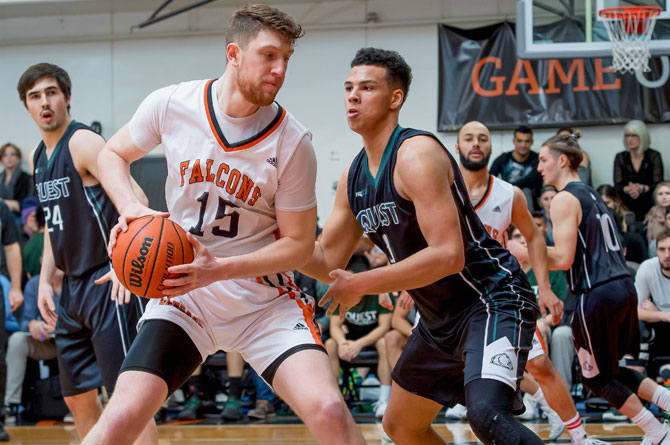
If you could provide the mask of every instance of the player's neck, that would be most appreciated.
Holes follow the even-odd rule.
[[[46,130],[40,129],[42,139],[48,151],[52,151],[56,146],[63,136],[72,121],[72,117],[68,115],[67,119],[63,123],[62,125],[57,128],[53,130]]]
[[[249,101],[245,98],[237,85],[231,70],[226,70],[216,83],[216,95],[218,106],[223,113],[234,118],[239,118],[249,116],[256,112],[261,107]]]
[[[559,178],[556,182],[555,187],[559,190],[563,190],[569,183],[574,182],[581,182],[581,181],[576,171],[570,170],[566,170]]]
[[[483,168],[475,171],[464,168],[460,163],[460,170],[466,186],[471,196],[474,191],[488,186],[489,176],[490,176],[487,168]]]
[[[372,173],[378,169],[386,147],[394,131],[398,124],[397,119],[386,119],[386,120],[361,134],[368,159],[368,165]]]

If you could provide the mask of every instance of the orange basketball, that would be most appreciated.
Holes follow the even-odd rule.
[[[159,298],[163,296],[163,280],[177,277],[177,274],[170,274],[166,271],[169,267],[192,262],[194,258],[194,252],[192,246],[187,239],[185,231],[177,224],[166,218],[150,216],[143,216],[131,222],[126,232],[120,232],[112,253],[112,263],[115,273],[122,284],[135,295],[150,298]]]

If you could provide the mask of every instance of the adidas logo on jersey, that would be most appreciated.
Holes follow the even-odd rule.
[[[491,211],[496,212],[502,212],[501,208],[497,205],[493,208],[493,210]]]
[[[362,189],[364,190],[356,191],[355,193],[355,197],[364,197],[367,193],[367,189]]]
[[[272,157],[265,160],[271,165],[276,168],[277,166],[277,159],[276,157]]]
[[[309,328],[301,322],[298,322],[293,328],[293,330],[309,330]]]

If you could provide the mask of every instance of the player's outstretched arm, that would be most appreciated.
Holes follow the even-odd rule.
[[[341,314],[357,303],[362,295],[377,294],[385,292],[422,287],[435,282],[444,277],[461,271],[466,263],[458,210],[450,188],[454,178],[453,168],[447,154],[437,141],[429,137],[417,136],[405,141],[398,152],[394,176],[395,187],[401,196],[413,202],[419,226],[428,246],[407,258],[393,264],[357,274],[352,274],[343,270],[335,270],[330,273],[335,281],[319,304],[323,306],[328,300],[333,299],[328,311],[330,315],[339,305]]]
[[[343,269],[352,255],[363,233],[350,208],[347,193],[347,186],[348,168],[342,174],[338,183],[334,208],[325,224],[319,241],[315,243],[311,259],[298,270],[303,273],[316,279],[321,282],[326,284],[334,281],[328,274],[335,269]]]
[[[546,316],[548,309],[552,316],[552,324],[557,325],[562,317],[563,307],[563,303],[552,291],[548,273],[548,258],[546,242],[543,231],[535,224],[529,211],[524,193],[519,188],[515,186],[512,213],[512,222],[519,230],[527,241],[529,259],[538,284],[538,302],[542,316]]]
[[[555,245],[548,247],[549,270],[568,270],[573,262],[577,244],[578,232],[579,225],[581,221],[581,207],[578,199],[573,195],[564,191],[558,193],[551,202],[551,218],[553,229],[552,229]]]

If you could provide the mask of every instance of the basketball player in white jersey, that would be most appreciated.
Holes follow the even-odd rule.
[[[193,263],[169,269],[184,276],[164,281],[166,298],[149,302],[135,345],[122,366],[115,393],[100,419],[83,444],[126,444],[133,440],[171,392],[183,384],[201,362],[217,350],[238,351],[302,419],[320,444],[361,444],[365,443],[339,392],[314,320],[314,300],[295,286],[291,272],[309,259],[315,242],[316,213],[315,180],[316,162],[309,132],[274,100],[283,82],[295,41],[304,33],[289,15],[266,5],[248,5],[235,11],[226,34],[226,70],[217,80],[187,82],[157,90],[145,99],[129,123],[112,137],[98,160],[104,167],[103,182],[121,212],[120,223],[113,235],[129,220],[155,212],[134,200],[129,192],[129,165],[162,142],[167,163],[166,199],[171,218],[187,230],[197,254]]]
[[[459,164],[472,205],[489,233],[504,246],[507,230],[510,224],[514,224],[526,239],[530,261],[538,283],[538,302],[544,316],[549,308],[554,324],[560,321],[563,310],[562,303],[551,290],[548,275],[547,250],[543,233],[535,224],[528,209],[524,193],[518,188],[490,174],[487,167],[491,152],[491,143],[489,129],[480,122],[472,121],[464,125],[459,132],[456,147],[460,160]],[[541,389],[537,389],[525,379],[521,381],[521,389],[531,394],[544,406],[549,405],[560,417],[563,423],[569,430],[573,443],[578,444],[596,443],[594,439],[587,436],[580,418],[566,384],[549,359],[536,329],[533,347],[529,354],[526,369],[539,383]],[[560,422],[553,421],[550,440],[556,440],[564,430]],[[545,390],[549,398],[544,397]]]

